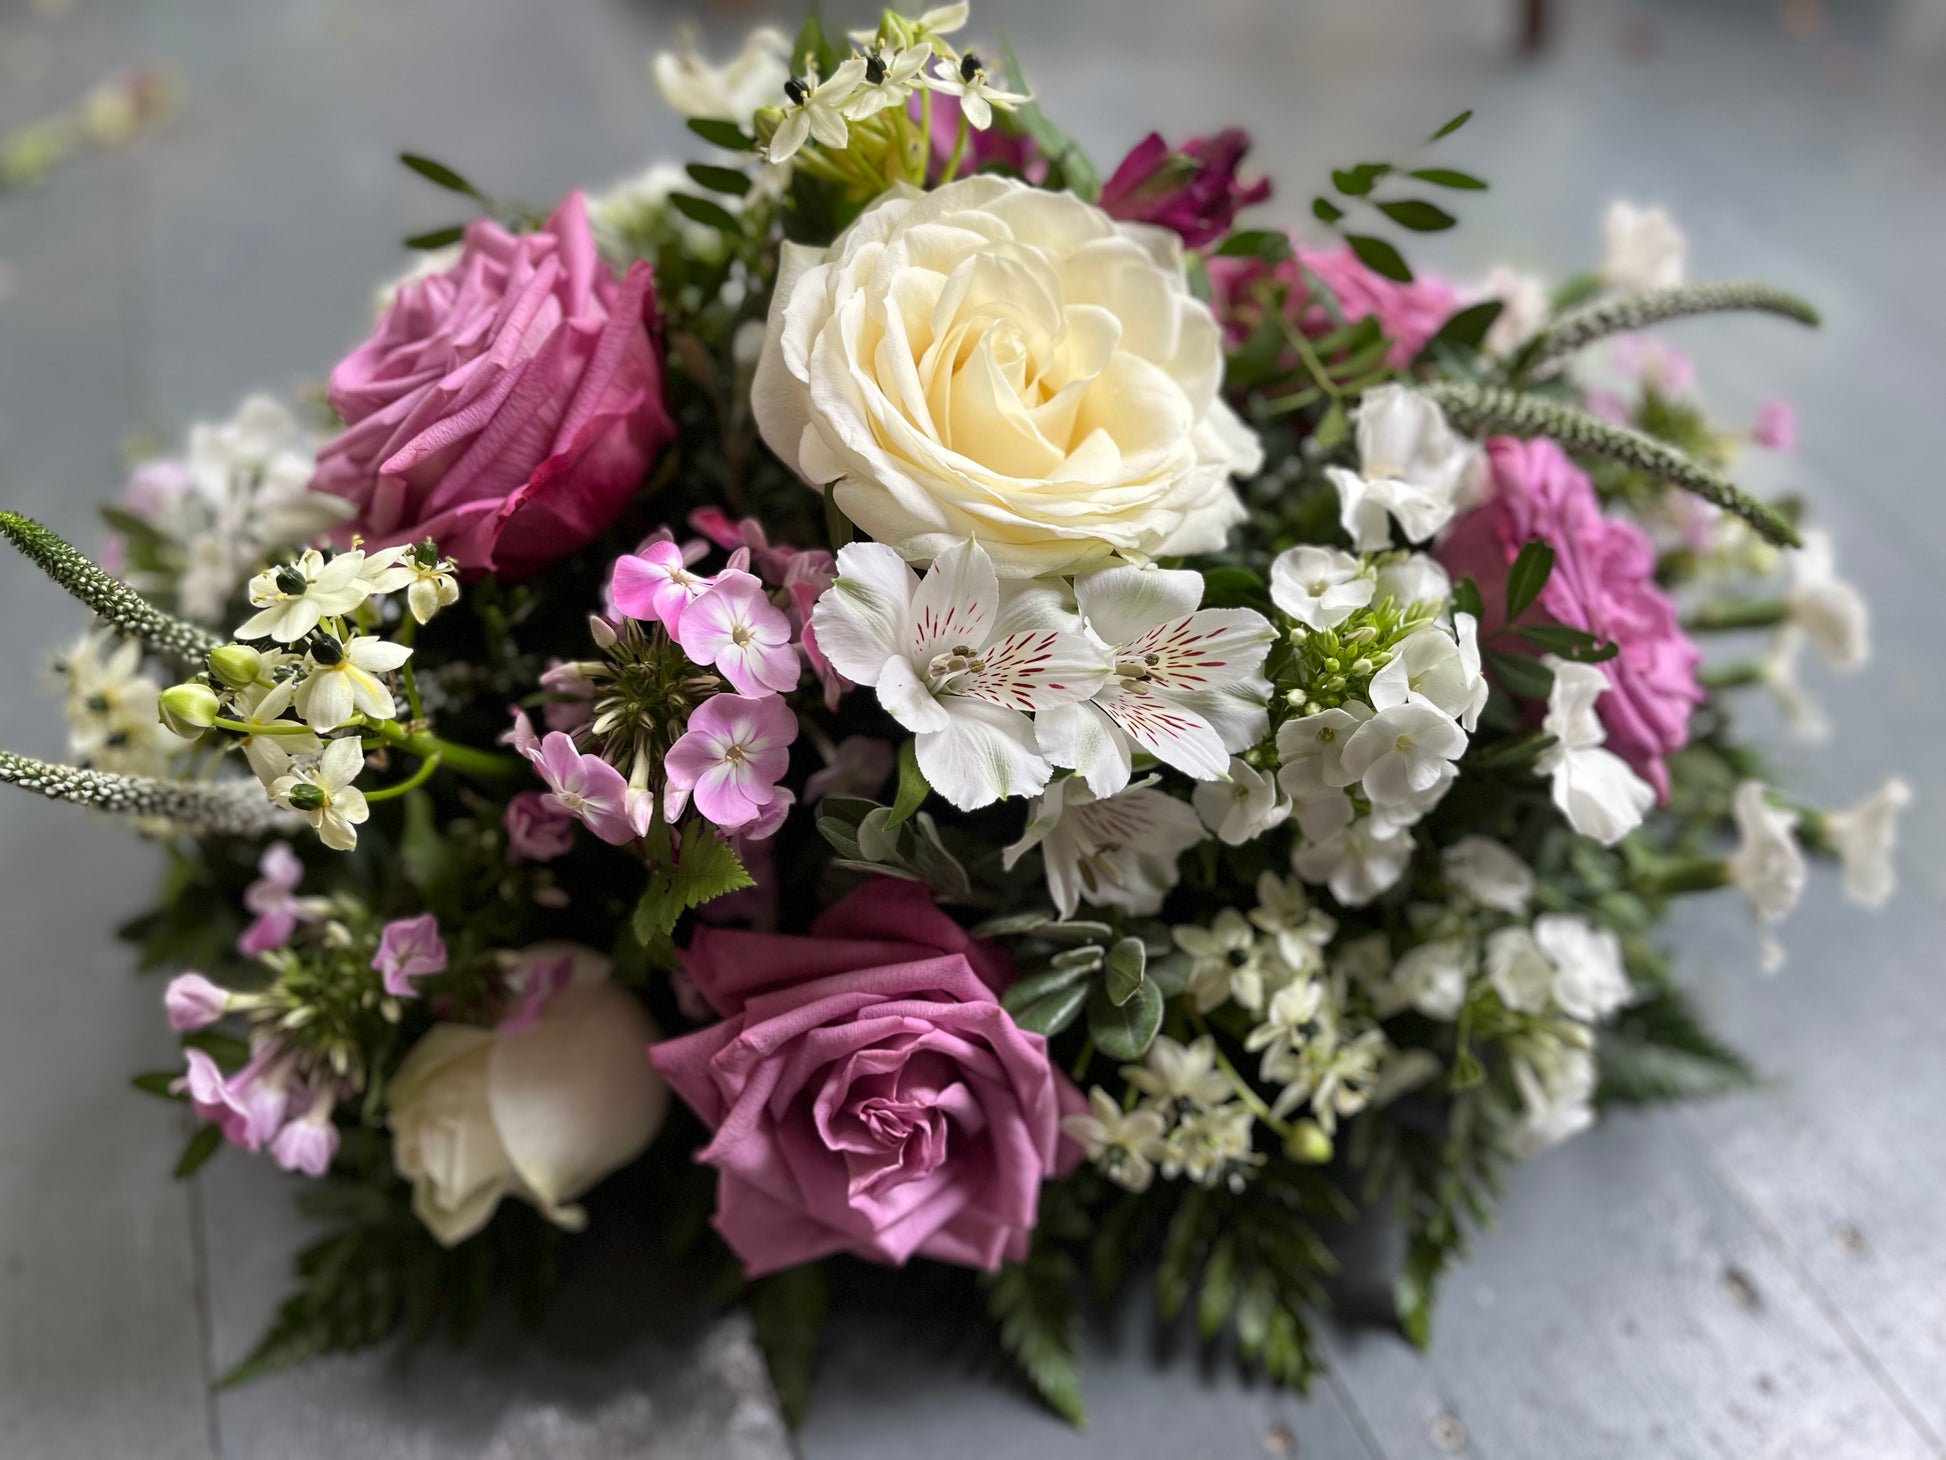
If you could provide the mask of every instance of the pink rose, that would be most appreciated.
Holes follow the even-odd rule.
[[[1456,523],[1438,556],[1455,579],[1471,574],[1481,592],[1486,611],[1483,638],[1504,626],[1504,586],[1509,566],[1529,539],[1545,540],[1557,552],[1553,571],[1527,621],[1560,623],[1620,645],[1616,656],[1600,664],[1612,687],[1596,701],[1609,746],[1667,797],[1669,781],[1663,757],[1687,744],[1691,713],[1704,696],[1695,678],[1701,654],[1681,630],[1673,603],[1654,582],[1655,554],[1648,538],[1634,523],[1604,517],[1592,483],[1551,440],[1498,437],[1486,443],[1491,467],[1490,499]]]
[[[1252,297],[1259,282],[1268,280],[1285,285],[1284,310],[1308,337],[1317,337],[1338,327],[1331,311],[1311,296],[1306,276],[1314,277],[1332,294],[1338,315],[1349,324],[1375,315],[1382,332],[1394,343],[1387,360],[1395,367],[1409,363],[1460,305],[1456,292],[1445,282],[1425,275],[1405,284],[1385,278],[1364,265],[1349,248],[1329,252],[1305,248],[1293,242],[1294,256],[1272,266],[1257,259],[1215,256],[1207,260],[1216,311],[1233,345],[1246,340],[1261,314]]]
[[[333,370],[328,397],[348,428],[322,449],[312,487],[350,500],[358,515],[344,527],[378,547],[432,538],[465,569],[529,576],[590,542],[614,521],[676,429],[664,401],[664,375],[650,267],[638,260],[619,282],[598,256],[581,195],[574,192],[537,233],[515,235],[484,218],[468,226],[463,255],[453,269],[404,285],[373,336]]]
[[[721,1172],[716,1227],[754,1276],[841,1251],[897,1266],[916,1255],[989,1270],[1027,1252],[1043,1179],[1065,1170],[1080,1154],[1059,1136],[1059,1118],[1083,1107],[1080,1094],[1048,1061],[1045,1038],[1019,1029],[995,996],[1012,974],[1004,954],[969,935],[936,907],[920,884],[879,878],[825,911],[806,938],[700,927],[682,958],[687,974],[723,1022],[651,1048],[652,1063],[717,1134],[699,1156]]]

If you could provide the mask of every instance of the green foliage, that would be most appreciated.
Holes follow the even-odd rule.
[[[898,785],[893,805],[885,823],[886,830],[898,827],[910,819],[924,803],[931,790],[930,786],[918,764],[915,738],[908,737],[901,740],[898,751]]]
[[[1104,967],[1104,985],[1109,1001],[1119,1008],[1137,995],[1143,985],[1147,960],[1147,949],[1140,938],[1126,937],[1117,942],[1108,952]]]
[[[1087,1005],[1089,1035],[1098,1049],[1105,1055],[1117,1061],[1132,1062],[1141,1059],[1159,1032],[1164,1012],[1162,995],[1153,983],[1144,980],[1137,983],[1124,1001],[1116,1003],[1107,981],[1096,982],[1090,990]]]
[[[719,839],[713,827],[698,819],[690,821],[684,828],[674,862],[658,861],[651,864],[648,885],[635,911],[633,925],[637,937],[645,947],[671,935],[682,913],[723,895],[756,885],[726,840]]]
[[[174,1179],[183,1180],[194,1175],[217,1151],[224,1141],[220,1128],[213,1125],[200,1125],[190,1137],[183,1150],[173,1171]]]
[[[1430,141],[1437,141],[1457,131],[1467,123],[1473,115],[1472,109],[1466,109],[1445,123],[1431,135]]]
[[[464,237],[465,224],[454,224],[407,237],[403,242],[405,247],[416,250],[428,251],[442,248],[458,242]]]
[[[1518,619],[1539,596],[1551,575],[1556,556],[1553,547],[1542,539],[1533,539],[1524,544],[1509,571],[1506,587],[1506,615],[1509,622]]]
[[[1663,985],[1645,1000],[1629,1006],[1599,1032],[1598,1055],[1600,1078],[1598,1100],[1602,1105],[1635,1104],[1709,1097],[1754,1085],[1759,1077],[1744,1057],[1707,1030],[1685,994],[1674,985]]]
[[[1451,229],[1458,221],[1454,216],[1430,202],[1418,199],[1404,199],[1391,201],[1381,201],[1375,204],[1379,211],[1399,225],[1415,232],[1433,232]]]
[[[742,131],[736,123],[719,119],[690,118],[686,124],[689,130],[711,144],[730,151],[750,151],[755,149],[755,140]]]
[[[942,900],[965,903],[973,899],[972,885],[963,865],[946,849],[931,814],[919,810],[901,825],[889,825],[894,810],[862,798],[828,797],[820,804],[817,830],[839,855],[834,866],[926,882]]]
[[[1409,283],[1414,277],[1411,270],[1395,246],[1384,239],[1373,235],[1345,234],[1346,240],[1359,260],[1381,276],[1398,282]]]
[[[991,1314],[998,1327],[1000,1342],[1033,1389],[1056,1413],[1077,1427],[1085,1427],[1087,1418],[1077,1347],[1074,1294],[1078,1274],[1074,1259],[1043,1230],[1038,1231],[1025,1263],[1005,1262],[997,1272],[982,1277]]]
[[[700,186],[715,192],[741,197],[748,193],[752,185],[752,180],[749,174],[740,170],[713,165],[692,163],[686,166],[687,175]]]
[[[487,196],[453,169],[433,159],[410,153],[400,153],[399,160],[403,165],[441,188],[484,202],[488,201]]]
[[[1010,133],[1031,138],[1050,166],[1044,187],[1068,190],[1089,203],[1099,199],[1101,184],[1099,174],[1084,150],[1046,115],[1037,103],[1030,101],[997,113],[1001,126]],[[1007,74],[1015,90],[1031,94],[1032,89],[1010,45],[1002,45]]]
[[[808,1405],[819,1337],[829,1303],[830,1279],[823,1264],[809,1263],[772,1274],[753,1285],[749,1304],[757,1341],[764,1354],[787,1422],[793,1430],[800,1427]]]

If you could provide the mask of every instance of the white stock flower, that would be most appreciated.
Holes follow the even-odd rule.
[[[316,732],[335,730],[358,713],[375,720],[394,719],[396,711],[392,690],[376,676],[399,669],[414,652],[408,646],[360,634],[343,643],[329,639],[330,649],[319,643],[306,660],[303,679],[295,691],[294,704],[299,716]],[[337,657],[329,660],[324,655],[334,652]]]
[[[1474,730],[1489,693],[1477,640],[1477,621],[1470,613],[1455,613],[1453,631],[1434,625],[1410,634],[1396,646],[1393,658],[1373,676],[1370,685],[1371,703],[1380,713],[1403,704],[1414,694],[1422,696],[1469,733]]]
[[[1053,590],[1031,587],[1004,598],[991,561],[975,543],[953,544],[920,579],[892,548],[876,543],[849,543],[837,553],[837,576],[813,609],[812,622],[820,649],[837,670],[856,683],[875,688],[882,707],[916,736],[918,762],[929,783],[955,807],[968,811],[1009,796],[1034,794],[1047,784],[1051,769],[1039,750],[1029,711],[1090,696],[1101,684],[1106,670],[1096,649],[1078,632],[1063,628],[1050,609]]]
[[[1539,332],[1548,322],[1551,312],[1549,291],[1545,281],[1535,276],[1497,265],[1489,273],[1476,302],[1494,300],[1502,303],[1502,309],[1485,335],[1483,345],[1487,353],[1497,355],[1506,354]]]
[[[1870,660],[1871,646],[1869,607],[1854,584],[1836,575],[1833,543],[1828,531],[1810,527],[1802,532],[1802,546],[1788,555],[1792,581],[1786,599],[1792,622],[1802,627],[1829,666],[1845,673],[1862,667]]]
[[[1912,790],[1905,780],[1895,777],[1885,782],[1869,799],[1852,808],[1828,813],[1823,818],[1823,833],[1842,861],[1844,893],[1852,900],[1872,909],[1883,906],[1895,892],[1898,883],[1892,857],[1896,846],[1899,817],[1912,800]]]
[[[288,644],[302,638],[316,628],[323,617],[345,614],[358,607],[371,593],[370,585],[361,577],[365,554],[357,549],[340,553],[328,560],[317,550],[306,550],[293,563],[278,566],[253,577],[248,584],[248,601],[260,610],[236,629],[236,637],[241,640],[272,638]]]
[[[1727,880],[1747,896],[1760,926],[1763,970],[1774,971],[1784,962],[1783,949],[1771,929],[1794,909],[1803,892],[1808,868],[1795,834],[1799,813],[1770,803],[1767,786],[1753,779],[1740,783],[1732,801],[1732,812],[1739,836],[1739,846],[1726,863]]]
[[[1525,1108],[1510,1138],[1516,1154],[1526,1158],[1563,1142],[1589,1128],[1595,1120],[1594,1100],[1597,1084],[1597,1068],[1587,1032],[1578,1025],[1563,1023],[1518,1041],[1512,1072]]]
[[[1448,882],[1482,908],[1513,914],[1524,913],[1536,887],[1533,870],[1505,844],[1483,835],[1473,834],[1460,838],[1441,853],[1441,871]]]
[[[1532,930],[1534,943],[1553,966],[1552,994],[1555,1004],[1568,1015],[1587,1024],[1601,1021],[1624,1005],[1630,995],[1630,986],[1618,938],[1613,932],[1598,928],[1574,915],[1549,913],[1535,918]]]
[[[692,30],[681,36],[682,50],[657,54],[650,65],[654,82],[665,103],[684,117],[748,124],[758,108],[775,103],[790,75],[791,39],[773,26],[760,26],[750,32],[738,54],[721,66],[712,65],[700,55],[697,34]]]
[[[575,1199],[644,1150],[664,1121],[669,1092],[645,1054],[660,1033],[638,999],[607,977],[607,960],[591,951],[561,947],[561,955],[575,958],[574,982],[550,995],[533,1025],[512,1033],[453,1023],[437,1023],[409,1052],[386,1089],[395,1167],[414,1187],[413,1211],[441,1244],[451,1247],[480,1230],[507,1195],[528,1201],[559,1226],[577,1230],[586,1220]]]
[[[1427,1017],[1444,1022],[1456,1020],[1463,1005],[1474,960],[1468,945],[1462,939],[1452,938],[1423,943],[1405,952],[1392,967],[1390,980],[1396,999]]]
[[[1164,1158],[1167,1121],[1159,1111],[1142,1104],[1126,1112],[1098,1085],[1090,1090],[1088,1112],[1068,1115],[1061,1119],[1061,1132],[1081,1146],[1087,1158],[1117,1184],[1132,1192],[1144,1192],[1152,1182],[1156,1164]]]
[[[265,746],[260,753],[273,770],[281,759],[283,767],[267,787],[272,799],[303,816],[327,847],[348,852],[357,846],[357,827],[370,817],[365,795],[353,784],[364,767],[364,754],[359,738],[354,735],[330,741],[315,760],[293,761],[287,751],[273,743]]]
[[[1325,469],[1340,496],[1341,524],[1359,551],[1378,551],[1391,545],[1391,520],[1396,520],[1410,543],[1428,540],[1450,521],[1466,478],[1474,468],[1479,449],[1452,431],[1439,407],[1424,395],[1398,384],[1384,384],[1365,393],[1354,415],[1360,463],[1357,473],[1336,465]]]
[[[1495,930],[1485,939],[1484,960],[1486,975],[1491,986],[1508,1009],[1521,1013],[1538,1014],[1545,1011],[1553,991],[1555,970],[1528,927],[1512,926]]]
[[[1199,781],[1215,781],[1227,774],[1231,753],[1253,746],[1266,732],[1268,684],[1258,673],[1274,636],[1267,619],[1249,609],[1198,609],[1205,583],[1200,572],[1122,566],[1084,575],[1073,581],[1076,601],[1088,631],[1098,639],[1108,672],[1091,697],[1044,707],[1035,719],[1039,748],[1052,764],[1080,771],[1098,797],[1111,795],[1129,783],[1135,746]]]
[[[1346,906],[1363,906],[1396,884],[1403,875],[1411,859],[1414,843],[1411,831],[1371,816],[1353,822],[1328,840],[1300,848],[1291,856],[1294,869],[1307,883],[1327,885],[1338,902]]]
[[[1442,793],[1454,775],[1453,763],[1466,751],[1467,736],[1457,723],[1429,698],[1410,691],[1358,727],[1346,742],[1341,755],[1341,772],[1360,785],[1376,810],[1399,822],[1408,813],[1415,819],[1427,809],[1426,798]]]
[[[1377,587],[1372,572],[1357,556],[1327,547],[1300,544],[1278,555],[1270,569],[1270,594],[1277,608],[1312,630],[1325,630],[1337,627],[1356,610],[1372,602]]]
[[[1621,757],[1605,748],[1606,733],[1593,706],[1610,685],[1606,675],[1596,666],[1544,655],[1542,661],[1555,675],[1541,729],[1557,741],[1536,759],[1537,772],[1551,777],[1553,801],[1575,831],[1611,846],[1641,824],[1655,798],[1655,792]]]
[[[1180,240],[1164,230],[1117,222],[1073,196],[985,174],[922,193],[902,184],[888,191],[825,251],[785,244],[751,405],[765,442],[813,486],[833,484],[838,507],[865,532],[916,562],[935,558],[971,534],[1006,578],[1030,577],[1219,548],[1244,512],[1229,477],[1258,470],[1262,447],[1221,398],[1223,347],[1215,317],[1188,289]]]
[[[1286,821],[1291,808],[1280,800],[1276,781],[1239,758],[1231,759],[1228,780],[1200,782],[1192,794],[1192,804],[1203,825],[1228,845],[1240,846]]]
[[[840,63],[826,81],[819,82],[814,68],[809,69],[807,79],[787,81],[785,116],[766,147],[766,159],[774,165],[787,161],[811,138],[833,151],[843,151],[849,143],[846,109],[864,79],[867,62],[855,56]]]
[[[1675,288],[1684,281],[1687,239],[1666,210],[1659,207],[1640,207],[1623,199],[1611,202],[1602,222],[1606,251],[1600,273],[1604,283],[1629,293]]]
[[[1178,880],[1177,859],[1206,836],[1194,810],[1185,802],[1140,782],[1112,797],[1096,800],[1082,779],[1070,776],[1049,783],[1043,796],[1033,805],[1024,837],[1004,850],[1003,863],[1008,870],[1029,850],[1040,845],[1051,896],[1063,917],[1071,917],[1082,900],[1096,906],[1118,907],[1139,917],[1154,914]]]

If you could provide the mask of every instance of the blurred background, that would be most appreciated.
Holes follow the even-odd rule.
[[[1599,211],[1615,195],[1667,206],[1690,234],[1693,278],[1763,278],[1815,300],[1828,322],[1816,336],[1757,319],[1672,327],[1725,425],[1778,395],[1798,409],[1801,449],[1747,466],[1749,486],[1803,490],[1874,602],[1878,660],[1852,682],[1816,683],[1836,730],[1820,749],[1790,742],[1760,698],[1747,711],[1810,801],[1850,802],[1896,769],[1916,786],[1896,903],[1876,919],[1845,906],[1822,871],[1786,932],[1790,964],[1764,978],[1743,913],[1725,898],[1672,926],[1682,966],[1767,1085],[1710,1105],[1620,1116],[1517,1173],[1499,1226],[1449,1282],[1430,1354],[1349,1312],[1325,1332],[1334,1372],[1307,1400],[1239,1380],[1186,1339],[1155,1341],[1138,1298],[1089,1330],[1091,1431],[1072,1434],[1010,1386],[953,1282],[864,1278],[836,1312],[808,1425],[787,1438],[743,1327],[715,1325],[620,1223],[589,1241],[556,1317],[538,1338],[495,1327],[463,1355],[436,1346],[331,1359],[233,1391],[211,1390],[273,1311],[302,1228],[280,1173],[229,1153],[187,1186],[170,1180],[181,1114],[126,1084],[171,1056],[157,979],[139,980],[110,930],[147,899],[156,859],[112,826],[8,792],[0,808],[0,1457],[320,1457],[829,1457],[1533,1457],[1946,1457],[1946,1065],[1946,844],[1940,627],[1946,620],[1946,498],[1938,459],[1946,357],[1946,0],[976,0],[972,34],[1012,41],[1044,106],[1108,169],[1149,129],[1173,140],[1240,121],[1278,190],[1263,220],[1296,224],[1331,166],[1404,152],[1463,106],[1477,115],[1439,158],[1490,179],[1453,232],[1414,242],[1413,261],[1465,285],[1497,262],[1558,276],[1597,261]],[[368,328],[373,288],[410,262],[398,239],[455,220],[454,202],[396,164],[404,148],[442,159],[496,194],[537,204],[701,151],[649,86],[646,61],[693,23],[720,56],[757,20],[797,23],[796,6],[633,0],[0,0],[0,135],[78,115],[92,141],[0,185],[0,499],[87,543],[134,436],[171,440],[259,388],[287,395],[314,387]],[[0,567],[0,745],[59,757],[60,708],[38,692],[47,655],[81,632],[80,616],[37,573]],[[828,0],[828,20],[869,24],[863,0]]]

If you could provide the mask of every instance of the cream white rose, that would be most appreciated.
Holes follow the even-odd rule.
[[[786,244],[753,393],[753,410],[766,443],[815,487],[835,483],[836,503],[855,524],[911,561],[928,561],[971,536],[988,552],[1002,577],[1019,578],[1218,548],[1244,511],[1229,478],[1260,468],[1260,444],[1219,397],[1224,363],[1219,325],[1188,289],[1179,238],[1161,229],[1117,222],[1075,197],[981,175],[924,194],[903,185],[880,199],[825,251]]]
[[[660,1033],[637,999],[607,978],[607,960],[592,951],[558,946],[551,951],[575,956],[574,981],[549,997],[536,1024],[516,1034],[451,1023],[437,1025],[406,1055],[388,1090],[396,1168],[414,1184],[414,1211],[441,1244],[453,1246],[483,1228],[504,1195],[528,1200],[561,1226],[577,1229],[585,1215],[572,1203],[601,1179],[641,1154],[662,1124],[668,1106],[668,1089],[649,1062],[647,1048]]]

